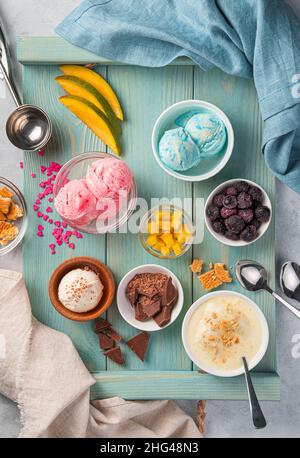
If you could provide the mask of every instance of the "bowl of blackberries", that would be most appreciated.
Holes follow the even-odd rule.
[[[205,207],[205,218],[206,226],[214,237],[219,241],[230,246],[243,246],[248,245],[258,240],[267,230],[270,224],[272,216],[272,209],[271,202],[266,192],[258,185],[251,181],[243,179],[234,179],[225,182],[216,188],[208,197]]]

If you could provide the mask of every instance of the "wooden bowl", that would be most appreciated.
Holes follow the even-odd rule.
[[[49,296],[53,306],[60,314],[69,319],[76,321],[83,322],[95,319],[105,312],[109,307],[114,299],[115,291],[115,281],[111,271],[108,267],[96,259],[89,257],[75,257],[65,261],[54,270],[50,278],[48,292],[49,290]],[[87,267],[95,272],[99,277],[104,287],[103,291],[103,295],[99,303],[96,307],[89,311],[81,313],[75,312],[68,309],[61,303],[58,297],[58,290],[60,282],[65,275],[72,270],[79,268],[84,268]]]

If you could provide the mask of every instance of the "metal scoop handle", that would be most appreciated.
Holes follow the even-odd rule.
[[[5,37],[4,29],[0,21],[0,67],[1,71],[0,76],[1,78],[1,72],[3,76],[12,95],[14,102],[18,108],[22,103],[19,95],[16,89],[10,74],[10,62],[9,49],[7,41]]]
[[[22,103],[18,94],[12,82],[8,76],[5,68],[3,64],[1,58],[0,61],[0,68],[11,94],[16,105],[18,107],[22,105]]]

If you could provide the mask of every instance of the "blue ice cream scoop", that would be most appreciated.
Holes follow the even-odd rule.
[[[226,128],[222,120],[217,115],[208,113],[199,113],[192,116],[187,122],[185,126],[185,130],[198,147],[202,158],[216,156],[223,148],[227,139],[227,133]]]
[[[159,155],[162,162],[169,168],[175,171],[182,172],[187,170],[199,164],[201,158],[199,149],[186,131],[181,127],[166,131],[159,142]]]

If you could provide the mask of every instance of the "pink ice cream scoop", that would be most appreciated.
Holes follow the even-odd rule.
[[[123,161],[113,158],[104,158],[106,159],[101,159],[93,163],[88,169],[86,177],[87,186],[96,198],[100,200],[105,197],[109,197],[115,200],[117,200],[120,191],[129,192],[133,184],[133,176],[131,171],[127,165]]]
[[[96,206],[96,199],[88,187],[85,179],[74,179],[65,184],[60,190],[55,199],[55,208],[62,218],[79,226],[88,224],[97,217],[98,213]]]

